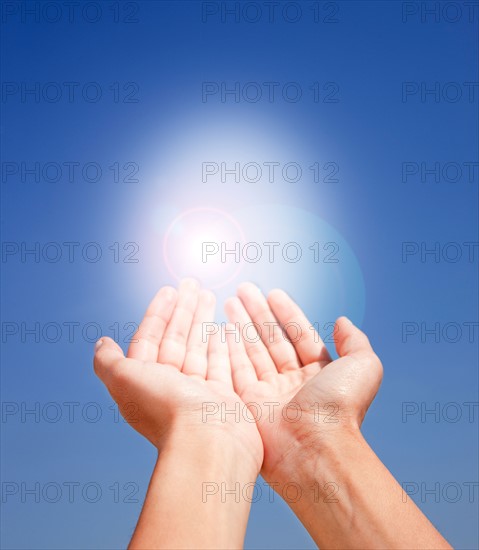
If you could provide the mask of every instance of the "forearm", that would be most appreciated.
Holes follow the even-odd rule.
[[[353,548],[368,549],[378,548],[417,549],[428,548],[437,550],[451,547],[407,495],[368,445],[360,433],[354,431],[344,436],[338,437],[328,443],[322,441],[320,446],[309,445],[292,451],[296,457],[295,461],[286,460],[286,465],[272,482],[278,482],[277,491],[287,483],[294,482],[302,488],[300,499],[289,504],[320,548]]]
[[[258,474],[256,467],[239,449],[215,434],[198,436],[190,431],[179,435],[172,435],[161,450],[151,480],[141,515],[129,548],[153,550],[157,548],[180,549],[213,549],[242,548],[251,504],[244,498],[238,498],[246,484],[255,482]]]

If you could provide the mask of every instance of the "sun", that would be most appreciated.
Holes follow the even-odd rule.
[[[219,209],[208,207],[199,207],[182,212],[172,221],[166,230],[163,242],[163,255],[165,264],[170,274],[177,280],[187,276],[196,277],[202,284],[211,289],[219,288],[226,285],[232,280],[237,277],[242,267],[242,263],[237,254],[227,252],[241,249],[245,241],[244,232],[237,220],[227,212]]]

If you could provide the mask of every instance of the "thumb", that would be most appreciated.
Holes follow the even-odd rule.
[[[103,337],[95,344],[94,365],[94,370],[98,377],[104,382],[107,377],[111,376],[118,369],[120,361],[125,358],[123,351],[115,341],[108,337]]]
[[[336,322],[334,333],[335,346],[337,352],[340,357],[347,356],[374,354],[374,352],[367,336],[346,317],[340,317]]]

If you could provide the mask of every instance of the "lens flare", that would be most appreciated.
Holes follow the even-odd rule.
[[[220,251],[220,247],[224,252],[228,243],[238,243],[241,247],[245,240],[244,232],[236,219],[226,212],[219,209],[207,207],[185,210],[173,220],[166,230],[163,242],[163,255],[165,264],[170,274],[177,280],[187,276],[192,276],[196,278],[209,288],[214,289],[222,287],[238,277],[243,263],[232,261],[225,262]]]

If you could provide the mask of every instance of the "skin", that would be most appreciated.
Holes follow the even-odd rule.
[[[210,292],[200,291],[197,283],[187,278],[177,290],[165,286],[153,299],[125,358],[117,343],[104,337],[97,344],[93,366],[130,424],[158,448],[158,458],[130,548],[242,548],[251,503],[238,489],[253,485],[260,470],[270,485],[285,498],[320,548],[440,548],[451,548],[404,492],[367,444],[360,432],[361,422],[380,385],[383,369],[366,336],[345,317],[337,320],[334,335],[339,358],[333,362],[324,345],[298,306],[283,291],[275,290],[266,299],[252,283],[239,286],[238,297],[228,300],[225,307],[232,325],[205,338],[204,326],[213,320],[215,298]],[[286,488],[293,484],[301,497],[291,499]],[[223,484],[233,495],[217,490]],[[204,482],[211,489],[205,499]],[[254,322],[260,333],[254,339]],[[251,417],[239,412],[247,407]],[[210,407],[205,417],[205,403]]]
[[[323,436],[330,431],[335,431],[338,423],[347,428],[358,429],[381,383],[383,370],[380,360],[374,353],[365,335],[353,326],[345,317],[338,319],[333,333],[336,337],[339,359],[333,362],[324,343],[298,306],[281,290],[272,290],[267,300],[258,288],[249,282],[238,287],[238,297],[229,299],[224,306],[230,321],[240,327],[240,338],[233,332],[234,326],[229,324],[226,331],[235,390],[245,403],[258,403],[263,410],[257,423],[265,449],[262,473],[266,479],[273,474],[277,466],[289,452],[292,439]],[[294,419],[298,405],[301,409],[301,420],[293,423],[289,418]],[[281,330],[285,325],[290,327],[289,342],[287,332]],[[275,407],[264,405],[268,402],[277,403]],[[252,322],[259,328],[255,332]]]
[[[339,358],[333,362],[324,344],[298,306],[281,290],[273,290],[266,299],[257,287],[247,282],[238,288],[238,297],[229,300],[224,307],[233,325],[227,326],[227,333],[234,387],[245,403],[252,403],[264,447],[263,476],[278,493],[282,494],[320,548],[388,548],[409,549],[428,548],[441,549],[451,547],[409,498],[367,444],[360,432],[360,426],[382,380],[383,369],[366,336],[345,317],[338,319],[333,333]],[[292,484],[300,491],[289,498],[286,489]],[[256,323],[258,337],[254,338],[252,327],[245,329],[252,322]],[[288,403],[294,414],[285,417],[283,410],[288,411]],[[272,407],[265,404],[274,402],[278,404],[271,415]],[[270,323],[277,324],[276,330],[268,330]],[[291,421],[300,410],[299,421]],[[240,339],[232,330],[239,327]]]
[[[243,405],[233,388],[226,341],[219,333],[207,339],[203,337],[202,325],[214,318],[215,298],[211,292],[201,291],[195,281],[188,279],[181,282],[178,291],[169,287],[162,288],[152,301],[125,357],[120,347],[110,338],[102,338],[97,344],[94,361],[95,371],[107,387],[126,420],[158,449],[158,458],[138,524],[129,548],[242,548],[250,505],[246,499],[236,503],[234,496],[222,501],[221,490],[205,499],[204,483],[222,481],[229,490],[237,483],[243,486],[256,480],[263,458],[263,446],[256,424],[226,416],[224,422],[213,419],[203,422],[203,403],[225,403],[229,410]]]

